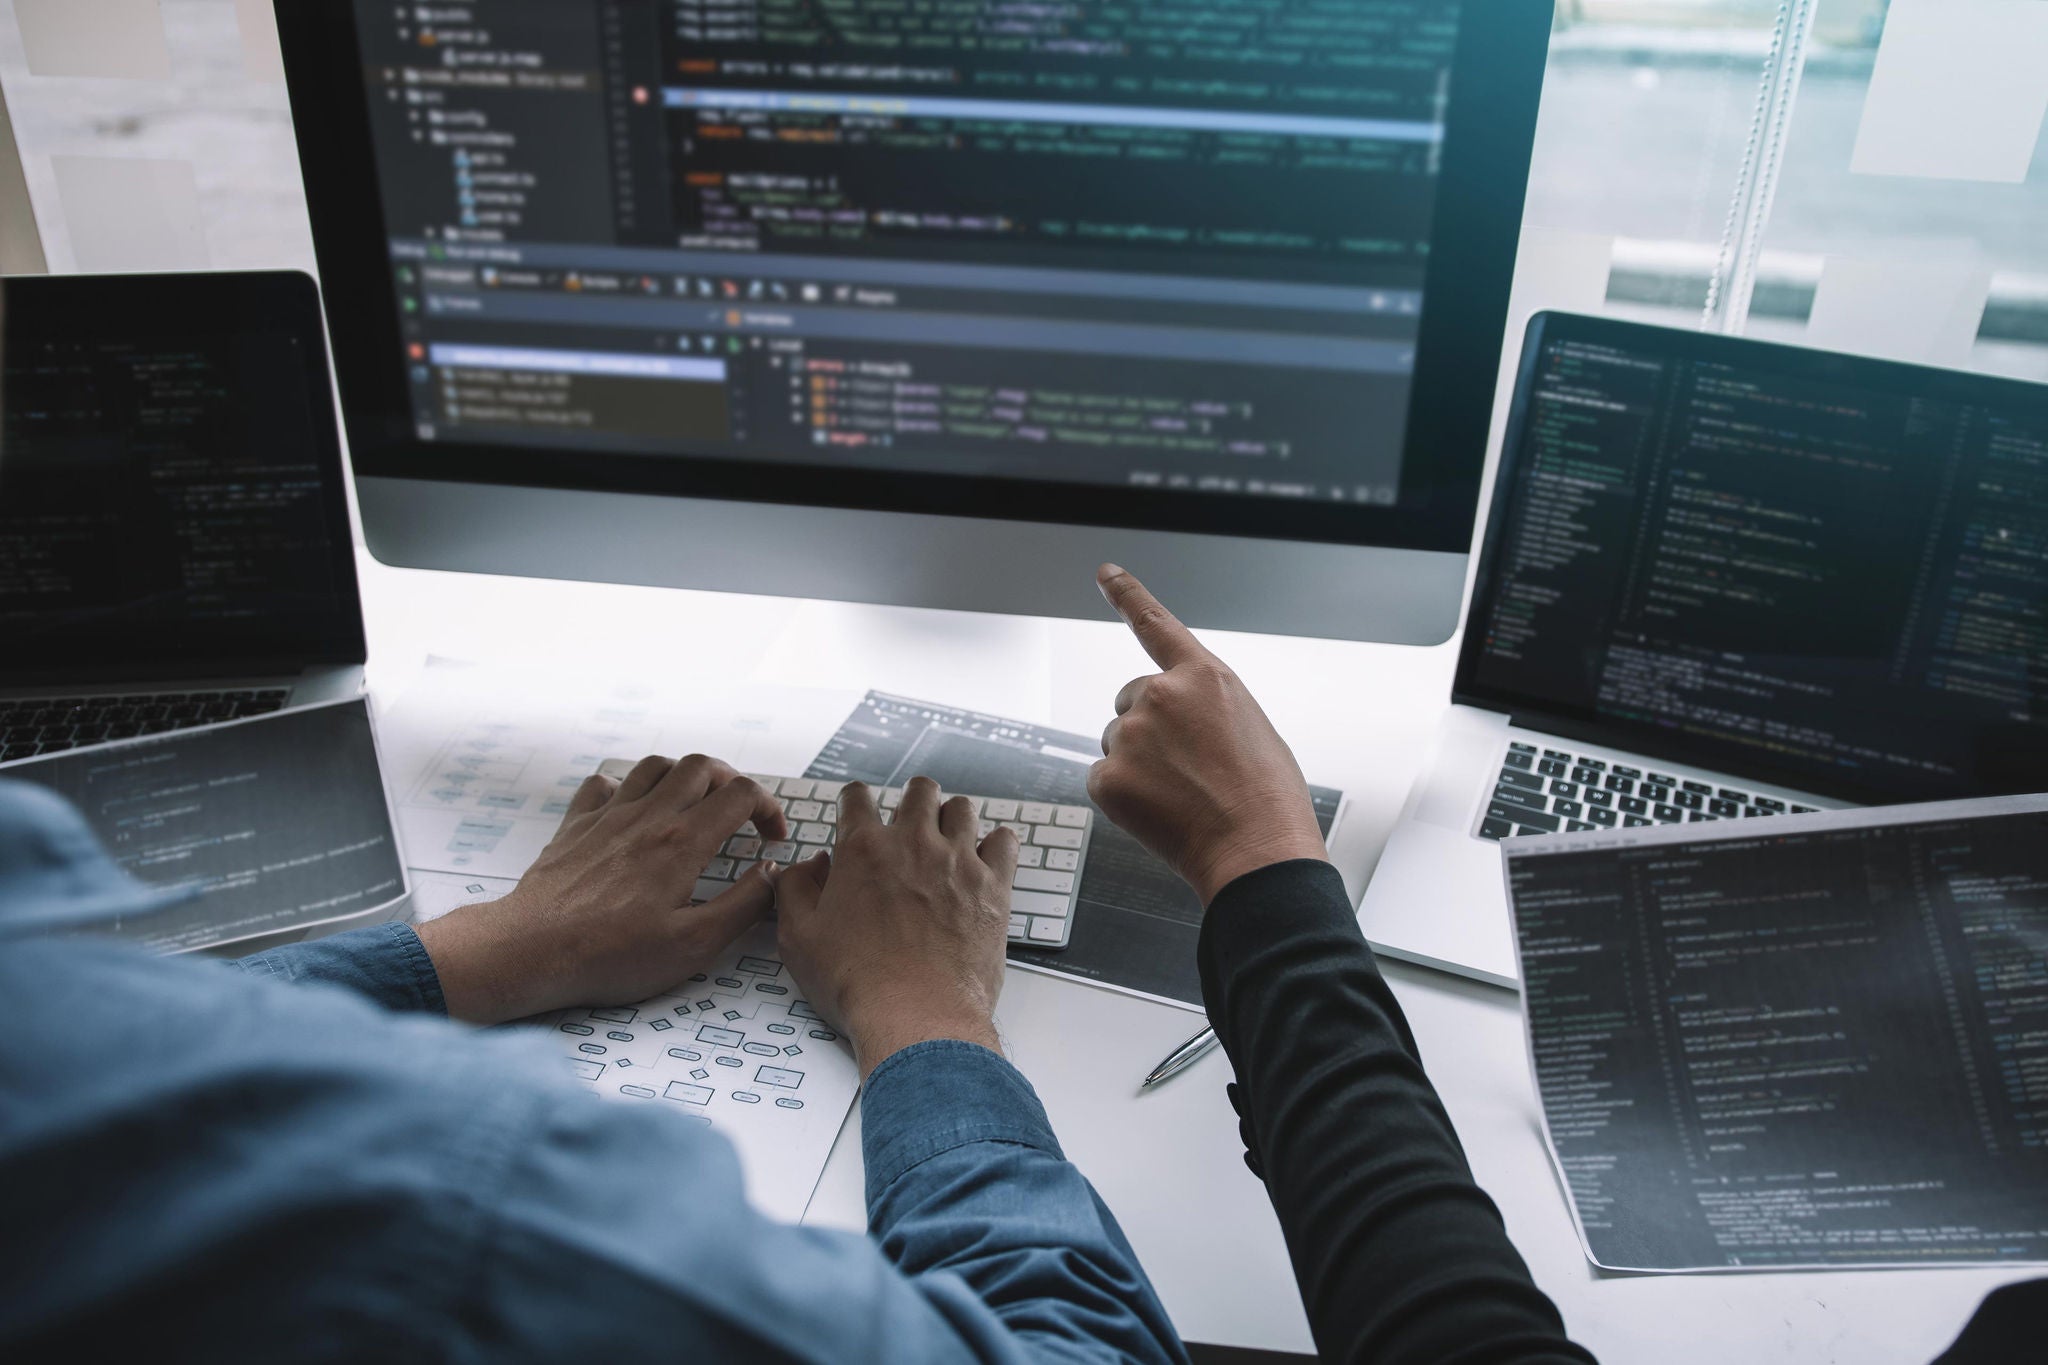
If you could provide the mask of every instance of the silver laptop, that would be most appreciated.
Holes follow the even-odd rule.
[[[1847,806],[2048,790],[2048,387],[1592,318],[1543,314],[1527,337],[1448,717],[1359,911],[1365,935],[1384,954],[1511,986],[1517,984],[1498,841],[1553,832],[1754,818]]]
[[[6,279],[0,370],[0,764],[79,746],[193,726],[358,694],[366,653],[318,290],[302,273]]]

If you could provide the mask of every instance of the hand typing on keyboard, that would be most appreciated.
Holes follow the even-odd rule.
[[[974,800],[956,797],[942,802],[937,784],[919,778],[906,786],[889,824],[870,789],[854,783],[838,792],[839,826],[835,847],[783,872],[776,887],[780,942],[784,958],[812,1004],[853,1041],[863,1078],[890,1055],[917,1042],[953,1038],[1001,1051],[992,1016],[1002,986],[1011,892],[1020,846],[1015,832],[999,824],[984,837]]]
[[[720,886],[718,896],[696,906],[691,893],[707,866],[744,824],[775,840],[789,832],[779,805],[762,787],[722,762],[699,755],[677,762],[653,757],[628,766],[621,781],[594,775],[578,790],[556,836],[511,894],[496,902],[469,906],[418,927],[452,1016],[476,1023],[499,1023],[573,1005],[632,1003],[669,990],[718,958],[739,935],[767,916],[773,906],[772,869],[763,866]]]

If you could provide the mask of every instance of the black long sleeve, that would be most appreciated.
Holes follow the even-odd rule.
[[[1198,950],[1205,1004],[1239,1080],[1232,1089],[1253,1170],[1265,1180],[1284,1232],[1315,1338],[1324,1360],[1455,1365],[1592,1361],[1592,1356],[1567,1338],[1559,1313],[1531,1279],[1492,1202],[1474,1182],[1452,1125],[1423,1069],[1409,1027],[1359,930],[1339,874],[1324,862],[1299,861],[1262,869],[1226,887],[1209,909]]]

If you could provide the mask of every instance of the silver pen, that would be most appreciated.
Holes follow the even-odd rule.
[[[1148,1074],[1141,1084],[1141,1092],[1152,1089],[1186,1070],[1218,1046],[1219,1041],[1213,1028],[1206,1028],[1178,1048]]]

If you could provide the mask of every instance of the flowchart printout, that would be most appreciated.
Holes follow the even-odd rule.
[[[1651,1271],[2036,1264],[2048,1261],[2048,797],[2024,797],[1509,841],[1502,851],[1517,924],[1530,1050],[1551,1147],[1588,1255],[1600,1267]]]

